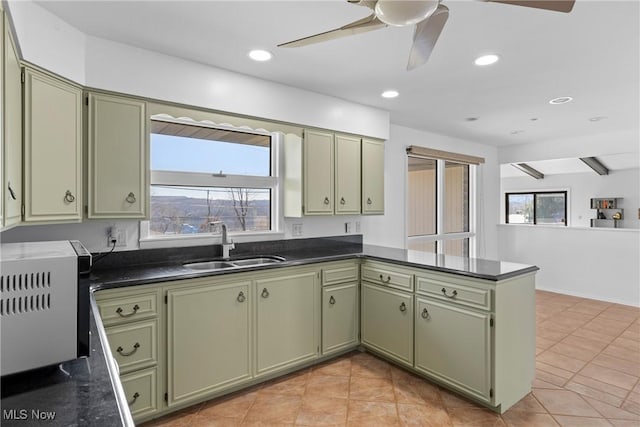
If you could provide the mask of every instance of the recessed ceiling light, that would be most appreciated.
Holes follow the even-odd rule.
[[[574,99],[571,97],[565,96],[567,97],[561,97],[555,98],[549,101],[549,104],[555,105],[567,103],[572,101]]]
[[[476,121],[480,118],[476,117],[468,117],[463,120],[471,122],[473,121]]]
[[[595,122],[607,119],[607,117],[605,116],[595,116],[597,117],[593,117],[589,118],[589,121]]]
[[[499,60],[500,59],[498,55],[494,54],[487,54],[489,55],[484,55],[479,57],[475,59],[474,64],[480,66],[484,66],[493,64]]]
[[[395,90],[386,90],[380,95],[384,98],[394,98],[399,96],[399,92]]]
[[[248,56],[255,61],[257,61],[261,62],[270,60],[274,56],[269,51],[263,50],[257,49],[259,50],[253,50],[248,53]]]
[[[536,121],[539,119],[537,118],[533,117],[535,118],[530,118],[530,121]]]

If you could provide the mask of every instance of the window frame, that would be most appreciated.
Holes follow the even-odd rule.
[[[235,126],[227,124],[218,124],[207,121],[202,122],[186,118],[168,118],[164,115],[152,115],[148,121],[155,120],[193,126],[198,126],[237,132],[268,136],[271,140],[270,153],[269,176],[239,175],[235,174],[192,172],[157,170],[150,169],[148,187],[151,195],[151,189],[154,185],[221,188],[257,188],[270,190],[270,230],[239,232],[229,232],[236,242],[243,242],[278,239],[284,236],[281,214],[282,208],[282,189],[279,181],[280,171],[280,153],[284,134],[278,130],[272,132],[262,129],[252,129],[245,126]],[[150,220],[140,221],[140,236],[139,240],[141,248],[163,247],[180,245],[185,246],[214,243],[220,240],[220,232],[189,234],[152,235],[150,231]]]
[[[569,218],[568,201],[568,190],[545,190],[541,191],[527,191],[505,192],[505,224],[533,226],[537,225],[557,227],[563,226],[568,227]],[[537,194],[564,194],[564,224],[559,224],[548,223],[538,224],[537,222]],[[533,195],[533,223],[509,223],[509,195]]]
[[[436,254],[445,256],[444,247],[444,241],[455,240],[468,239],[468,252],[467,257],[474,258],[477,256],[477,224],[478,219],[477,214],[477,186],[479,169],[477,164],[464,162],[462,159],[441,158],[418,155],[407,153],[405,164],[405,174],[408,188],[409,173],[408,166],[408,157],[414,157],[428,159],[436,161],[436,207],[435,211],[436,221],[436,230],[434,234],[424,235],[409,236],[406,229],[405,236],[406,241],[405,246],[408,250],[410,242],[435,242]],[[469,231],[463,232],[444,232],[444,225],[445,207],[444,195],[446,190],[445,185],[445,170],[447,162],[468,165],[469,192],[468,196],[469,210]],[[407,221],[410,210],[406,209],[407,213]],[[408,200],[404,203],[408,205]]]

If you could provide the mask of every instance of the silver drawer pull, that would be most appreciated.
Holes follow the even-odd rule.
[[[389,283],[391,280],[391,278],[388,274],[386,279],[384,279],[384,277],[381,273],[379,277],[380,279],[383,283]]]
[[[403,301],[400,305],[399,310],[402,312],[406,312],[407,308],[405,303]]]
[[[269,293],[267,289],[268,288],[264,288],[261,294],[261,295],[263,298],[267,298],[269,297]]]
[[[125,318],[130,317],[136,314],[140,308],[138,304],[134,305],[133,310],[132,312],[127,314],[123,314],[123,310],[120,306],[116,309],[116,313],[121,317]]]
[[[325,205],[329,205],[330,203],[330,201],[328,197],[325,197],[324,202]]]
[[[141,395],[137,392],[135,392],[133,396],[132,400],[128,401],[128,405],[131,406],[135,403],[140,396]]]
[[[453,290],[452,294],[450,295],[447,294],[447,292],[446,288],[443,287],[441,290],[441,291],[445,297],[453,299],[457,296],[457,290]]]
[[[9,181],[8,186],[8,190],[12,199],[13,200],[17,200],[17,197],[15,191],[12,189],[11,184]]]
[[[123,348],[120,346],[115,350],[122,356],[127,357],[132,355],[137,352],[137,351],[140,346],[141,345],[137,342],[136,342],[133,347],[133,350],[129,352],[124,352]]]
[[[424,308],[422,311],[421,316],[422,318],[427,319],[430,317],[429,313],[427,309],[428,308]]]
[[[130,192],[127,196],[125,200],[129,203],[131,204],[135,203],[137,199],[136,198],[134,193],[132,192]]]
[[[72,203],[75,201],[75,197],[70,190],[67,190],[65,194],[64,200],[68,203]]]
[[[330,296],[329,303],[329,304],[334,305],[336,302],[335,298],[333,297],[335,296]]]
[[[241,303],[242,303],[247,299],[242,291],[238,294],[237,299],[237,301]]]

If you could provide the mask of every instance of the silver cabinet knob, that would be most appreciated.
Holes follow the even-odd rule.
[[[400,305],[399,309],[401,312],[405,312],[407,309],[406,305],[403,301]]]
[[[75,197],[70,190],[67,190],[65,194],[64,199],[67,203],[72,203],[75,201]]]
[[[130,192],[127,196],[125,200],[129,203],[131,204],[135,203],[137,199],[136,198],[134,193],[132,192]]]
[[[334,305],[336,302],[335,298],[333,297],[335,296],[330,296],[329,303],[329,304]]]
[[[237,301],[241,303],[242,303],[247,299],[242,291],[238,294],[237,299]]]
[[[427,308],[424,308],[422,311],[421,316],[422,318],[427,319],[429,318],[429,314]]]
[[[344,197],[341,197],[340,202],[341,205],[345,205],[346,203],[346,201]]]
[[[264,288],[261,294],[262,297],[264,298],[268,298],[270,294],[269,293],[267,289],[268,288]]]
[[[330,201],[328,197],[325,197],[324,202],[325,205],[329,205],[330,203]]]

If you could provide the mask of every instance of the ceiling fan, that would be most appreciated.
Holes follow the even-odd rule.
[[[369,8],[374,12],[367,17],[335,29],[281,44],[277,47],[299,47],[366,32],[386,27],[390,25],[399,27],[415,25],[414,37],[406,70],[411,70],[425,63],[428,59],[448,18],[449,10],[446,6],[440,4],[440,0],[347,0],[349,3]],[[572,10],[575,0],[479,0],[484,2],[488,1],[568,13]]]

